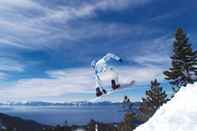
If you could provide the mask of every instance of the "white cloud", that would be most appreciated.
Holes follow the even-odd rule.
[[[113,9],[118,10],[123,9],[130,6],[131,7],[135,8],[136,7],[142,6],[147,3],[151,1],[152,0],[131,0],[133,1],[127,0],[99,0],[99,1],[96,5],[96,6],[98,9],[102,9],[106,10]]]
[[[12,58],[0,57],[0,71],[7,72],[7,71],[10,72],[10,71],[13,72],[11,71],[18,72],[23,72],[25,67],[23,64],[16,60]]]
[[[8,79],[8,77],[12,75],[9,75],[14,72],[20,73],[24,72],[25,66],[24,64],[23,64],[19,61],[11,57],[4,57],[0,56],[0,79],[2,83],[3,81]]]
[[[36,100],[36,98],[45,97],[56,97],[61,96],[67,93],[84,92],[91,92],[95,88],[91,86],[94,85],[94,80],[91,73],[88,69],[75,69],[71,70],[66,70],[49,72],[51,79],[45,78],[22,79],[21,79],[9,87],[1,88],[0,93],[0,97],[4,100],[29,100],[33,99]]]
[[[0,72],[0,80],[5,80],[7,77],[7,73]]]
[[[179,8],[181,9],[170,11],[172,12],[168,12],[163,14],[163,13],[156,16],[154,16],[147,21],[152,22],[164,21],[168,19],[174,19],[180,16],[186,12],[188,10],[185,8]]]
[[[38,5],[31,0],[13,0],[15,1],[11,0],[1,0],[0,3],[1,4],[0,9],[4,9],[8,8],[6,9],[11,8],[26,8],[35,7]]]
[[[5,47],[9,45],[10,46],[21,48],[23,48],[27,49],[27,47],[20,43],[23,43],[19,40],[18,40],[15,38],[11,36],[7,36],[6,38],[0,38],[0,47]]]
[[[0,94],[1,101],[2,100],[12,101],[14,100],[18,101],[23,100],[36,100],[42,98],[48,98],[49,101],[51,97],[52,98],[59,97],[64,97],[65,94],[80,93],[92,93],[94,96],[95,90],[95,83],[93,70],[92,72],[91,69],[85,68],[81,68],[79,69],[69,69],[56,71],[52,71],[48,72],[49,76],[51,77],[50,79],[46,78],[21,79],[9,86],[3,87],[1,87]],[[162,73],[163,69],[158,67],[146,67],[142,68],[136,67],[120,67],[120,70],[118,67],[118,69],[120,76],[120,83],[124,83],[127,81],[134,80],[136,81],[136,85],[146,84],[150,82],[150,80],[157,78],[155,77],[160,77],[161,73]]]
[[[164,70],[164,68],[156,66],[148,66],[148,65],[144,67],[128,67],[121,69],[120,70],[120,81],[122,81],[122,82],[126,80],[126,81],[131,80],[135,80],[137,85],[147,84],[148,83],[152,80],[157,78],[162,80],[162,73]]]
[[[152,0],[140,0],[142,1],[134,0],[131,1],[127,0],[100,0],[94,1],[89,3],[84,1],[79,4],[65,5],[67,4],[60,5],[56,4],[52,7],[46,5],[48,1],[44,4],[39,3],[39,1],[29,0],[2,0],[0,3],[0,9],[1,13],[0,20],[0,26],[1,30],[0,34],[0,38],[7,42],[3,43],[5,44],[18,47],[35,48],[40,48],[48,46],[52,46],[55,45],[50,43],[51,39],[55,39],[64,38],[72,40],[78,38],[82,38],[72,34],[73,30],[76,30],[75,32],[80,32],[80,27],[78,31],[77,30],[79,28],[74,27],[69,24],[69,21],[73,20],[77,20],[79,18],[84,18],[94,16],[97,10],[110,10],[123,9],[129,6],[134,8],[143,5]],[[8,35],[16,38],[22,42],[17,43],[8,37]],[[62,24],[61,27],[54,27],[54,23]],[[95,23],[90,23],[93,24]],[[79,34],[80,35],[83,33]]]
[[[160,64],[167,65],[169,63],[170,59],[171,58],[167,55],[163,56],[165,55],[153,54],[149,54],[151,55],[138,56],[134,58],[134,61],[140,64],[145,65]]]
[[[143,40],[142,43],[148,46],[141,46],[143,47],[139,48],[138,55],[131,58],[133,61],[141,65],[148,66],[150,66],[155,65],[155,66],[159,65],[164,67],[169,65],[170,64],[171,48],[173,41],[171,37],[170,37],[168,33],[167,35],[163,35],[163,36],[148,40]]]

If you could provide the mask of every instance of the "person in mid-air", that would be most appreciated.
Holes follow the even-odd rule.
[[[116,60],[114,61],[122,62],[122,59],[118,56],[114,54],[110,53],[107,53],[104,57],[97,61],[93,60],[91,63],[91,65],[95,72],[96,84],[96,96],[98,96],[98,97],[102,95],[107,93],[107,91],[103,88],[100,76],[105,72],[110,70],[112,72],[115,74],[114,79],[111,80],[112,88],[114,90],[120,87],[120,85],[118,83],[118,75],[113,68],[109,66],[107,62],[111,59]]]

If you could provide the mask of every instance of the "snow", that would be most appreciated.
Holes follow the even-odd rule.
[[[196,83],[192,85],[188,85],[187,87],[182,87],[178,93],[176,93],[175,97],[170,101],[164,105],[154,114],[152,118],[150,118],[147,122],[140,126],[135,129],[134,131],[197,131],[197,83]]]

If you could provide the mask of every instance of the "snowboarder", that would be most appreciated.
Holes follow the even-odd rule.
[[[95,72],[96,84],[96,96],[98,97],[102,95],[107,93],[107,91],[103,88],[102,83],[100,77],[104,72],[109,71],[109,70],[115,74],[114,79],[111,80],[112,88],[113,89],[115,90],[116,89],[120,87],[120,85],[118,83],[118,74],[113,68],[109,66],[107,62],[111,59],[115,60],[119,62],[122,62],[122,59],[114,54],[110,53],[107,53],[104,57],[97,61],[93,60],[91,63],[91,65]]]

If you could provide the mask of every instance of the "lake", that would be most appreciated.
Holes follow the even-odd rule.
[[[21,117],[21,118],[34,120],[40,123],[52,125],[63,124],[65,123],[65,120],[67,120],[68,124],[71,125],[75,124],[80,125],[86,124],[92,119],[96,120],[97,121],[108,123],[115,122],[119,122],[121,121],[123,117],[123,113],[121,110],[122,107],[119,105],[90,105],[72,106],[74,105],[67,106],[69,105],[63,106],[13,106],[1,105],[0,108],[0,112],[3,113],[14,116]]]

